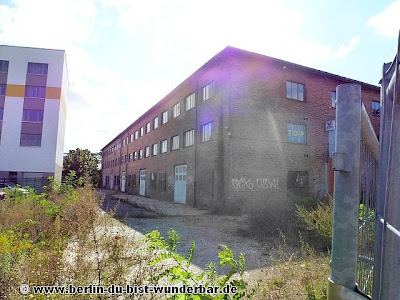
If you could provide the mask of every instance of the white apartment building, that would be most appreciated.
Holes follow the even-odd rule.
[[[61,181],[65,126],[67,109],[66,105],[68,86],[68,80],[65,51],[61,50],[45,49],[0,45],[0,180],[7,178],[18,182],[22,179],[53,176]]]

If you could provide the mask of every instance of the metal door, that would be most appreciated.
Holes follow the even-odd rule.
[[[140,181],[139,194],[143,196],[145,196],[145,192],[146,176],[146,169],[141,169],[140,172]]]
[[[174,192],[174,202],[186,204],[186,190],[187,170],[187,165],[178,165],[180,166],[175,166],[175,171]]]
[[[122,171],[121,182],[121,187],[120,187],[122,192],[125,192],[126,182],[126,172],[124,171]]]

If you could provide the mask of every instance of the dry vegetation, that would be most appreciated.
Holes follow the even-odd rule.
[[[171,264],[159,263],[151,263],[160,254],[160,250],[150,251],[142,238],[134,234],[132,230],[99,209],[101,200],[90,187],[73,187],[78,184],[71,176],[64,185],[52,182],[45,192],[38,195],[31,191],[29,195],[23,195],[16,192],[8,192],[6,200],[0,202],[0,298],[16,299],[21,297],[19,287],[22,282],[32,285],[83,285],[96,284],[106,286],[112,284],[126,285],[127,283],[141,285],[149,282],[150,278],[159,278],[165,282],[171,282],[171,278],[175,275],[175,282],[184,282],[186,275],[177,269],[175,274],[160,275]],[[251,277],[247,276],[239,259],[236,264],[238,274],[231,279],[240,278],[244,274],[244,282],[236,281],[250,292],[259,280],[261,283],[255,299],[326,299],[326,280],[329,269],[327,255],[318,254],[303,241],[297,253],[287,253],[282,250],[279,256],[274,258],[273,266],[252,273]],[[227,250],[220,258],[228,265],[235,264]],[[70,295],[70,299],[93,299],[94,295]],[[51,299],[64,299],[68,296],[52,294]],[[34,295],[35,299],[47,299],[47,295]],[[129,299],[144,298],[139,295],[129,295]],[[99,299],[110,299],[110,296],[95,296]],[[157,298],[153,295],[148,295],[149,300]],[[184,299],[201,299],[195,297]],[[191,269],[184,269],[190,273]],[[173,250],[168,248],[163,251]]]

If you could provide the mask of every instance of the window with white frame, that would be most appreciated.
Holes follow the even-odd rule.
[[[201,141],[204,142],[208,141],[212,139],[212,122],[208,123],[207,123],[201,126],[201,134],[202,136]]]
[[[185,110],[187,111],[195,107],[195,93],[192,93],[192,94],[186,97],[185,100]]]
[[[306,144],[306,127],[305,125],[291,124],[287,124],[287,140],[288,142],[297,143]]]
[[[41,146],[41,142],[42,136],[41,134],[27,134],[23,133],[22,135],[21,133],[20,146]]]
[[[194,145],[194,130],[192,129],[193,130],[186,131],[184,134],[184,147],[186,147]]]
[[[148,158],[150,155],[150,148],[148,145],[145,149],[145,158]]]
[[[0,84],[0,96],[5,96],[6,92],[6,84]]]
[[[134,139],[137,140],[138,138],[138,131],[136,130],[134,134]]]
[[[286,90],[287,92],[286,97],[290,99],[296,99],[294,100],[304,101],[304,85],[299,83],[296,83],[288,81],[286,83]]]
[[[336,93],[335,91],[331,91],[331,106],[332,108],[336,107]]]
[[[139,159],[140,161],[143,157],[143,149],[139,149]]]
[[[45,99],[46,87],[42,86],[32,86],[26,85],[25,88],[25,97],[34,98],[40,98]]]
[[[143,137],[144,135],[144,129],[143,125],[140,129],[140,137]]]
[[[133,161],[133,153],[129,153],[129,160],[130,162]]]
[[[132,134],[134,133],[130,134],[130,142],[132,143],[134,139],[134,134]]]
[[[179,135],[175,135],[177,136],[173,136],[171,139],[171,150],[178,150],[179,148]]]
[[[125,144],[125,139],[123,139],[123,143],[122,145],[124,148]]]
[[[44,63],[35,63],[29,62],[28,64],[28,68],[27,72],[28,74],[41,75],[47,75],[48,71],[48,64]]]
[[[205,101],[209,99],[214,96],[214,89],[215,91],[214,85],[214,81],[211,82],[203,87],[203,101]]]
[[[25,122],[37,122],[42,123],[43,121],[43,117],[44,111],[42,110],[24,109],[23,110],[23,116],[22,121]]]
[[[374,101],[372,101],[372,115],[377,116],[381,115],[380,114],[380,102]]]
[[[153,144],[152,149],[152,155],[155,156],[158,154],[158,143],[154,143],[156,144]]]
[[[180,103],[178,103],[174,105],[172,109],[172,117],[175,118],[179,116],[180,114]]]
[[[159,120],[158,116],[154,118],[154,122],[153,129],[157,129],[159,125]]]
[[[166,153],[167,151],[168,145],[167,140],[163,140],[162,142],[161,140],[161,153]]]
[[[165,110],[162,114],[162,124],[166,124],[168,121],[168,109],[166,112]]]
[[[0,60],[0,73],[7,73],[8,71],[9,62],[4,60]]]
[[[138,160],[138,152],[136,151],[134,151],[133,155],[133,159],[134,161]]]
[[[151,130],[151,124],[149,121],[146,125],[146,133],[149,133]]]

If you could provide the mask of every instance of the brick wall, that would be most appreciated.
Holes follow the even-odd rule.
[[[348,79],[232,48],[228,48],[219,53],[119,135],[103,149],[103,154],[111,147],[121,142],[143,126],[151,121],[151,131],[138,139],[103,157],[103,164],[134,152],[157,143],[159,155],[103,168],[103,176],[121,176],[121,172],[125,171],[128,179],[127,192],[135,194],[139,192],[139,169],[146,169],[146,196],[162,199],[168,201],[174,201],[174,167],[183,164],[187,165],[187,203],[198,207],[209,208],[224,205],[230,210],[256,208],[264,204],[273,209],[282,209],[291,207],[296,198],[328,191],[328,133],[325,128],[325,121],[335,120],[335,108],[331,108],[331,91],[335,91],[337,85],[347,83]],[[379,89],[363,84],[362,97],[375,129],[379,129],[379,117],[372,116],[371,100],[379,101]],[[287,123],[306,126],[306,144],[287,142]],[[304,101],[286,99],[286,80],[305,85]],[[212,140],[201,143],[201,126],[212,121]],[[208,100],[203,102],[202,87],[214,80],[215,94]],[[195,145],[184,148],[184,132],[191,129],[195,130]],[[185,96],[196,93],[196,107],[185,112]],[[180,134],[180,150],[171,151],[171,137]],[[288,187],[288,180],[294,176],[300,182],[308,182],[304,187]],[[181,116],[172,119],[172,106],[181,102]],[[168,152],[160,155],[160,140],[168,139]],[[161,125],[161,114],[168,109],[169,120],[167,124]],[[159,128],[153,130],[153,118],[159,116]],[[156,185],[150,183],[150,173],[157,173]],[[165,181],[159,182],[159,178],[165,175]]]

